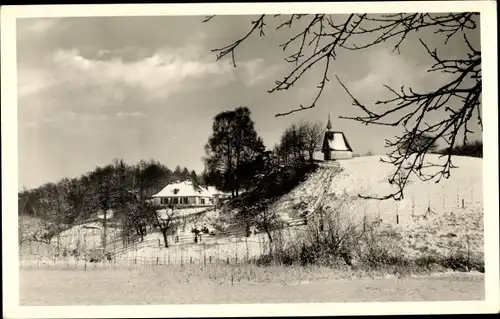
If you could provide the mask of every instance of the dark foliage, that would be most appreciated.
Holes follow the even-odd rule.
[[[477,140],[475,141],[469,142],[465,144],[459,145],[454,146],[451,150],[448,148],[439,150],[437,153],[445,155],[449,154],[459,156],[465,156],[482,158],[483,156],[483,145],[482,141]]]

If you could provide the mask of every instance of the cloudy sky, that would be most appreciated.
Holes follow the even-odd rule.
[[[326,122],[329,113],[335,130],[343,131],[356,152],[384,153],[384,139],[393,137],[398,131],[390,128],[365,126],[351,121],[338,119],[339,115],[347,116],[360,115],[342,88],[332,80],[316,108],[285,117],[275,118],[273,114],[312,102],[323,68],[312,69],[291,91],[267,94],[277,80],[284,77],[291,66],[283,61],[284,52],[277,46],[298,31],[292,28],[277,32],[268,32],[264,38],[254,37],[237,50],[237,69],[227,60],[217,61],[211,49],[228,44],[244,34],[254,16],[231,16],[217,17],[208,24],[201,24],[202,17],[165,17],[117,17],[42,19],[17,19],[19,184],[29,188],[67,176],[77,176],[120,157],[132,165],[142,159],[157,159],[173,169],[177,164],[202,172],[204,147],[211,131],[212,119],[218,112],[245,105],[251,109],[256,128],[268,147],[272,147],[287,126],[302,119]],[[388,97],[382,84],[412,86],[419,91],[441,84],[442,78],[424,72],[432,62],[415,37],[406,42],[400,55],[391,52],[391,43],[383,44],[367,51],[340,53],[332,69],[361,101],[369,104],[382,97]],[[452,42],[439,52],[451,55],[462,54],[465,48],[462,42]],[[428,35],[426,41],[439,46],[441,39]],[[479,46],[479,30],[471,40]]]

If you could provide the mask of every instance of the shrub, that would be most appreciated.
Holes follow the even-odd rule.
[[[289,266],[294,265],[307,266],[312,265],[336,268],[348,267],[359,270],[388,272],[400,275],[425,272],[438,271],[449,269],[456,271],[475,271],[484,272],[484,260],[479,256],[473,256],[460,252],[447,256],[439,256],[434,253],[427,252],[419,257],[408,257],[404,252],[401,245],[402,237],[397,231],[390,229],[380,229],[376,219],[365,222],[365,226],[358,225],[348,220],[338,221],[337,212],[341,207],[330,210],[319,210],[314,213],[315,218],[309,221],[303,234],[288,241],[282,240],[283,236],[274,235],[275,240],[270,244],[269,251],[257,260],[257,265],[280,265]],[[282,230],[276,234],[283,234]]]
[[[112,258],[112,254],[110,252],[106,252],[105,253],[103,249],[90,249],[85,256],[85,260],[86,260],[92,263],[102,262],[106,260],[111,262]]]
[[[446,268],[451,269],[455,271],[460,271],[464,272],[469,271],[477,271],[483,273],[485,272],[484,259],[473,256],[468,256],[464,253],[458,252],[445,257],[444,257],[439,260],[439,264]]]

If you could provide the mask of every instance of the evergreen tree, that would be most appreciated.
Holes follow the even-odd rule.
[[[231,191],[232,197],[238,196],[240,189],[246,187],[251,179],[254,170],[251,164],[265,149],[262,139],[257,134],[254,127],[254,122],[250,119],[251,111],[246,107],[239,107],[233,110],[221,112],[215,116],[212,128],[213,131],[205,147],[206,154],[205,161],[206,177],[207,181],[222,190]]]

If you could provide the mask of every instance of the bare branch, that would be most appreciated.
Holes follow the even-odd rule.
[[[209,15],[211,16],[206,16],[202,21],[202,23],[205,23],[210,21],[217,15]]]
[[[250,31],[244,36],[238,40],[231,44],[219,49],[213,49],[212,52],[217,52],[217,60],[220,60],[227,55],[230,54],[233,62],[233,66],[236,67],[236,65],[234,53],[236,48],[252,34],[255,30],[260,29],[260,36],[264,36],[263,28],[265,25],[264,21],[265,15],[263,14],[256,20],[252,22],[252,27]]]
[[[482,79],[481,68],[481,51],[474,48],[465,31],[476,29],[478,13],[472,12],[461,13],[394,13],[381,15],[353,14],[343,17],[321,14],[310,15],[294,14],[279,22],[276,32],[295,27],[295,21],[305,17],[310,17],[307,23],[290,38],[279,46],[286,53],[285,61],[293,65],[287,75],[281,80],[276,81],[269,93],[286,90],[294,86],[304,74],[319,64],[324,68],[316,93],[309,105],[302,105],[282,113],[275,114],[276,118],[314,108],[319,101],[329,80],[328,75],[336,58],[338,50],[365,50],[390,41],[394,52],[400,52],[404,43],[425,29],[442,36],[444,46],[453,38],[458,39],[460,34],[469,51],[464,56],[448,58],[441,57],[435,48],[429,47],[422,38],[417,38],[434,62],[427,71],[436,75],[445,74],[444,83],[434,89],[423,92],[402,86],[398,89],[385,86],[393,97],[373,103],[387,107],[374,109],[363,104],[335,74],[337,81],[351,99],[354,107],[361,111],[361,115],[351,117],[341,116],[340,118],[353,120],[366,125],[377,125],[398,127],[404,130],[400,136],[386,142],[386,146],[391,150],[387,153],[388,158],[383,160],[395,166],[396,170],[388,180],[398,188],[394,193],[383,196],[378,199],[400,199],[404,197],[403,190],[412,174],[425,181],[450,177],[450,170],[454,167],[451,161],[451,151],[456,144],[459,132],[462,132],[461,140],[466,143],[471,132],[469,122],[473,116],[477,117],[478,124],[482,130],[481,105]],[[234,60],[234,50],[257,29],[262,29],[264,16],[252,23],[252,28],[244,37],[225,47],[214,51],[218,52],[218,59],[230,53]],[[443,156],[446,162],[436,165],[425,162],[426,155],[432,150],[432,146],[438,140],[444,142],[448,151]],[[408,147],[420,140],[424,136],[430,136],[420,148]],[[425,168],[441,168],[435,173],[426,173]],[[430,112],[442,111],[440,116],[429,116]],[[296,49],[289,53],[293,45]]]

